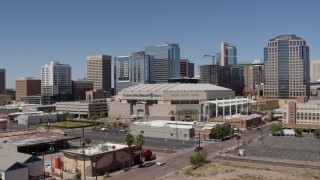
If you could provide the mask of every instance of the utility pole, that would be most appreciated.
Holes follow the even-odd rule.
[[[200,149],[200,131],[199,132],[198,138],[199,136],[198,140],[199,139],[198,143],[199,143],[198,147],[199,146]]]
[[[262,142],[261,140],[263,146],[264,143],[263,140],[263,121],[261,119],[261,138]]]
[[[240,132],[238,127],[238,134],[237,138],[238,142],[238,156],[240,156],[240,143],[239,145],[240,140],[240,136],[239,132]]]
[[[80,100],[81,96],[79,96],[79,105],[78,109],[79,107],[78,112],[78,120],[80,120]]]

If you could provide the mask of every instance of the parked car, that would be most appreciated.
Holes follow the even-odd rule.
[[[138,167],[148,167],[154,165],[154,162],[145,162],[140,166]]]
[[[100,131],[106,131],[106,128],[101,128]]]
[[[124,134],[128,132],[128,129],[120,129],[119,132]]]
[[[202,151],[203,149],[203,147],[197,147],[193,150],[196,152]]]
[[[45,169],[46,168],[49,168],[50,170],[51,166],[50,164],[44,164]]]
[[[156,163],[158,166],[161,166],[166,164],[166,161],[160,161]]]

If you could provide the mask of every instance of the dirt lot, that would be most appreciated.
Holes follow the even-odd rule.
[[[202,167],[196,169],[190,168],[192,167],[186,169],[182,172],[176,173],[164,179],[167,180],[200,180],[198,179],[205,180],[301,180],[305,179],[312,180],[320,179],[320,172],[311,172],[307,170],[295,171],[297,170],[284,170],[264,168],[259,168],[252,166],[229,164],[208,163]]]

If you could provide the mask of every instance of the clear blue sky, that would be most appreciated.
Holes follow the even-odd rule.
[[[238,50],[238,61],[251,61],[257,58],[263,59],[263,48],[269,39],[282,34],[295,34],[305,40],[310,48],[310,60],[320,59],[320,0],[266,0],[262,1],[256,0],[220,0],[126,0],[53,0],[49,1],[41,0],[8,0],[0,2],[0,68],[7,69],[7,88],[15,88],[15,80],[23,76],[32,76],[40,79],[40,67],[53,60],[72,65],[72,79],[82,78],[86,76],[86,56],[90,55],[105,54],[114,56],[129,55],[134,51],[144,50],[145,46],[157,44],[161,42],[171,42],[180,44],[181,52],[181,58],[188,58],[197,65],[209,63],[211,59],[203,59],[204,54],[219,50],[219,44],[224,41],[236,46]]]

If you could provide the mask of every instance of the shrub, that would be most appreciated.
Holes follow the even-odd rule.
[[[123,169],[125,172],[129,171],[129,169],[130,168],[126,167]]]
[[[149,150],[145,150],[143,153],[143,158],[144,156],[146,161],[150,161],[152,156],[152,151],[148,149]]]

